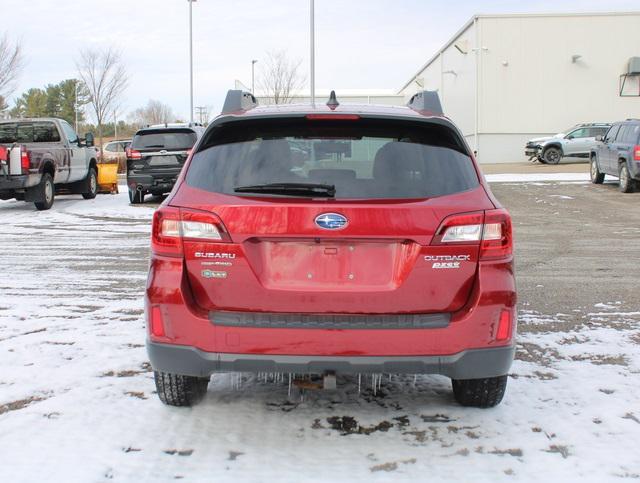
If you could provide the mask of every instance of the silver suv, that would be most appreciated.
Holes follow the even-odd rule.
[[[582,158],[588,161],[590,153],[596,145],[596,136],[603,136],[607,132],[611,125],[606,123],[592,123],[588,124],[579,124],[564,132],[559,133],[554,136],[537,138],[529,140],[525,147],[525,153],[531,161],[538,161],[545,164],[558,164],[563,157],[570,158]]]

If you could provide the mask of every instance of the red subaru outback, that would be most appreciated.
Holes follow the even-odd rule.
[[[178,406],[195,404],[205,393],[212,373],[235,371],[330,375],[370,373],[440,374],[451,377],[455,399],[464,406],[491,407],[501,402],[514,354],[516,302],[511,221],[486,184],[460,131],[442,114],[437,94],[429,92],[417,93],[406,107],[340,106],[333,96],[327,105],[286,105],[257,107],[252,95],[230,90],[222,114],[213,121],[195,147],[172,192],[154,215],[151,240],[152,256],[146,292],[147,347],[161,401]]]

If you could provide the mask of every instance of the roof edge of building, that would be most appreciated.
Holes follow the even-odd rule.
[[[627,16],[640,15],[640,11],[604,11],[600,12],[583,12],[529,13],[478,14],[473,15],[430,59],[398,90],[398,95],[412,83],[418,76],[422,72],[430,65],[449,47],[478,19],[489,18],[520,18],[543,17],[563,17],[576,16],[580,17],[593,16]]]

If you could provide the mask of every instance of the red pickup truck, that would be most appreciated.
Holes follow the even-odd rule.
[[[0,200],[16,199],[34,203],[38,210],[48,210],[53,204],[56,190],[62,189],[66,192],[80,194],[86,199],[96,198],[97,190],[97,159],[96,150],[93,146],[93,135],[87,134],[84,140],[80,139],[72,127],[65,120],[54,118],[37,118],[32,119],[4,120],[0,121]]]

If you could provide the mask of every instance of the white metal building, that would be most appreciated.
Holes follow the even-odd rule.
[[[406,100],[417,91],[425,89],[439,91],[445,113],[457,123],[482,163],[522,161],[524,146],[527,139],[560,132],[580,122],[601,122],[621,120],[632,117],[640,118],[640,75],[628,75],[630,57],[640,57],[640,12],[616,13],[477,15],[470,20],[399,90]]]

